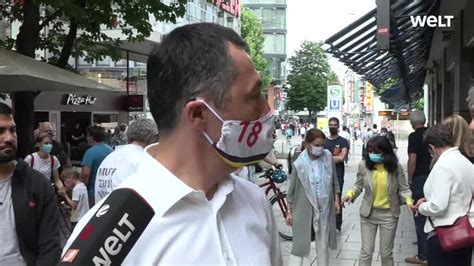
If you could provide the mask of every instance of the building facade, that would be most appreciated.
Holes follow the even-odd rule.
[[[428,91],[428,106],[429,119],[430,124],[434,124],[439,123],[452,114],[457,114],[463,116],[469,123],[471,120],[466,100],[470,88],[474,86],[474,2],[467,0],[461,0],[457,1],[441,1],[440,14],[442,16],[450,15],[454,17],[453,23],[450,28],[436,28],[432,43],[432,47],[427,67],[428,69],[425,81]]]
[[[265,37],[264,50],[264,57],[267,59],[268,63],[267,69],[271,75],[274,81],[283,81],[286,77],[286,67],[285,62],[287,57],[286,48],[286,38],[287,32],[286,13],[287,7],[286,0],[243,0],[242,3],[245,7],[249,8],[260,20],[262,24]]]
[[[71,59],[70,64],[76,67],[81,74],[97,81],[116,88],[131,95],[144,95],[143,99],[144,111],[130,112],[130,119],[143,116],[151,117],[147,103],[146,92],[147,87],[146,80],[146,63],[149,53],[154,46],[160,42],[163,35],[178,27],[189,24],[201,22],[210,22],[219,24],[233,29],[240,34],[240,0],[226,0],[228,1],[216,0],[210,2],[206,0],[191,0],[187,2],[186,13],[182,18],[179,18],[175,24],[166,22],[151,21],[153,32],[143,43],[129,43],[125,41],[122,44],[123,52],[123,59],[119,61],[114,62],[109,58],[91,63],[83,61],[83,58],[75,59]],[[108,34],[113,36],[122,34],[117,29],[116,32],[108,32]]]

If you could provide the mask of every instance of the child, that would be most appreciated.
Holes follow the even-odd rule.
[[[80,174],[72,168],[68,168],[63,170],[61,174],[61,179],[63,180],[65,187],[72,190],[72,200],[65,192],[65,190],[61,190],[60,193],[65,199],[68,205],[70,205],[72,209],[71,218],[71,225],[72,231],[79,220],[86,214],[89,209],[88,196],[87,189],[84,183],[80,179]]]

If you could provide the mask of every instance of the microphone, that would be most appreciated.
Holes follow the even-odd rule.
[[[61,260],[60,265],[120,265],[133,247],[153,217],[155,213],[153,209],[143,197],[138,194],[135,190],[127,188],[122,188],[113,191],[96,212],[73,242]]]

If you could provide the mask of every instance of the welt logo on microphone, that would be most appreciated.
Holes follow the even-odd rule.
[[[151,206],[135,191],[131,189],[122,188],[113,191],[100,207],[71,245],[62,259],[60,265],[120,265],[133,247],[155,214]]]

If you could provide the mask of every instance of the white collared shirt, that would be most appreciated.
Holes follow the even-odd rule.
[[[138,192],[150,205],[155,210],[155,215],[124,261],[123,265],[277,265],[282,265],[280,246],[277,229],[270,205],[262,189],[254,184],[233,175],[227,180],[219,184],[212,200],[207,199],[203,191],[195,191],[175,176],[147,153],[137,173],[126,179],[119,187],[131,188]],[[77,225],[64,249],[63,254],[100,206],[99,201]]]

